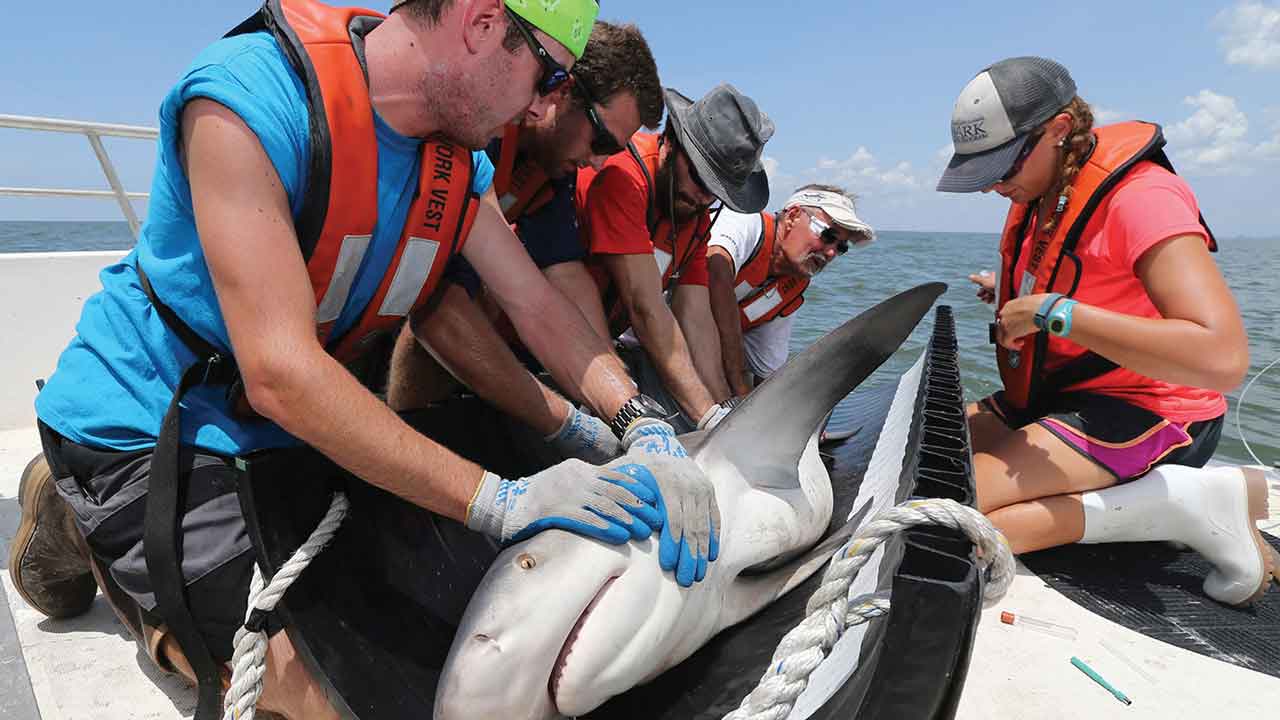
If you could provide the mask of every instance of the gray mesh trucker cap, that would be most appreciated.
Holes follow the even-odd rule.
[[[1000,61],[983,70],[966,85],[956,102],[951,119],[951,129],[955,152],[937,186],[939,192],[973,192],[982,190],[998,182],[1009,170],[1033,130],[1056,114],[1076,96],[1076,86],[1065,67],[1051,60],[1038,57],[1017,57]]]

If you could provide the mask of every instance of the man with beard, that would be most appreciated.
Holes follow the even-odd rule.
[[[707,252],[711,309],[717,326],[725,377],[734,397],[743,396],[786,361],[796,311],[804,303],[804,294],[811,278],[851,247],[863,246],[874,239],[872,228],[855,216],[853,195],[835,186],[812,184],[800,188],[790,197],[778,214],[722,212],[713,226]]]
[[[44,454],[23,473],[22,516],[8,564],[19,595],[45,614],[66,618],[87,611],[101,582],[118,614],[153,661],[199,680],[198,719],[221,717],[219,697],[238,628],[244,626],[255,553],[238,495],[245,455],[279,457],[265,483],[367,483],[436,514],[457,541],[423,539],[414,566],[455,598],[464,597],[502,545],[554,527],[619,545],[660,530],[669,568],[692,583],[715,557],[719,519],[710,483],[681,447],[670,425],[647,408],[609,347],[527,258],[490,193],[491,163],[466,149],[485,146],[511,119],[543,111],[583,50],[599,7],[595,1],[404,0],[387,15],[310,0],[268,0],[259,12],[204,50],[161,103],[158,160],[147,219],[134,251],[101,273],[103,289],[86,300],[73,338],[35,402]],[[574,379],[620,431],[629,473],[570,460],[523,478],[503,478],[424,436],[377,398],[347,368],[367,354],[372,339],[423,309],[455,252],[469,258],[533,351],[559,378]],[[291,718],[336,718],[339,712],[274,617],[259,628],[268,635],[260,705]],[[300,474],[295,452],[325,467]],[[457,623],[444,609],[431,609],[434,623]],[[664,516],[664,502],[685,512]]]
[[[660,124],[664,103],[656,65],[646,41],[637,27],[597,21],[581,58],[574,65],[571,82],[558,94],[552,111],[507,126],[503,137],[490,143],[486,151],[495,166],[494,188],[507,221],[513,225],[527,252],[552,284],[578,306],[595,294],[594,282],[581,261],[586,254],[579,240],[574,198],[576,171],[582,167],[600,167],[608,157],[624,150],[620,138],[629,138],[642,126],[652,129]],[[518,343],[509,323],[467,261],[459,258],[449,270],[449,283],[432,308],[403,329],[393,351],[387,385],[387,403],[395,410],[419,408],[452,392],[456,378],[502,411],[531,427],[566,456],[602,463],[618,454],[618,441],[602,420],[581,412],[531,375],[507,344]],[[585,400],[577,386],[566,388],[576,399]],[[518,348],[527,363],[537,364],[523,347]]]
[[[643,348],[631,358],[642,376],[652,372],[689,422],[701,429],[715,424],[728,410],[719,403],[730,398],[719,354],[718,336],[710,310],[707,287],[706,242],[712,222],[708,207],[717,199],[736,212],[758,213],[768,202],[768,182],[760,160],[764,145],[773,134],[773,123],[750,98],[724,83],[696,102],[669,88],[666,93],[668,120],[662,136],[643,133],[633,136],[627,152],[611,157],[600,171],[583,170],[579,175],[577,198],[584,242],[589,254],[588,264],[600,288],[602,302],[586,316],[604,337],[620,337],[623,346]]]

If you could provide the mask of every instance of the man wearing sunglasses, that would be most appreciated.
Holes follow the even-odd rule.
[[[586,315],[600,333],[639,351],[631,353],[634,372],[643,377],[653,374],[685,418],[700,429],[712,426],[728,411],[719,403],[729,398],[719,353],[719,344],[708,301],[705,244],[711,224],[710,206],[718,199],[731,209],[748,213],[759,212],[768,201],[768,182],[760,161],[763,148],[773,132],[773,123],[750,99],[728,84],[718,86],[696,102],[669,88],[666,95],[668,122],[661,136],[641,132],[632,137],[628,151],[614,156],[598,171],[584,170],[579,173],[577,194],[583,241],[589,253],[588,264],[599,286],[602,302]]]
[[[741,397],[786,362],[795,313],[802,304],[810,279],[850,248],[865,245],[874,239],[874,230],[855,215],[853,195],[835,186],[813,184],[800,187],[776,214],[765,212],[746,214],[727,211],[721,213],[713,226],[707,250],[711,309],[717,326],[725,377],[734,397]]]
[[[505,215],[533,261],[552,284],[577,305],[594,293],[594,284],[582,261],[586,254],[579,239],[573,196],[578,168],[599,165],[623,148],[618,138],[628,138],[642,126],[656,129],[663,115],[663,94],[654,58],[637,27],[597,21],[581,58],[575,63],[570,81],[557,90],[551,111],[527,115],[521,122],[508,125],[503,137],[490,143],[486,151],[495,166],[494,188]],[[387,384],[387,402],[397,410],[422,407],[450,393],[457,384],[428,353],[427,347],[466,385],[509,414],[555,442],[562,453],[588,461],[609,460],[617,450],[616,439],[606,448],[574,444],[588,436],[563,437],[562,431],[577,422],[598,425],[597,443],[610,443],[612,436],[595,417],[574,418],[579,412],[531,377],[513,386],[512,376],[528,376],[507,345],[518,342],[507,320],[481,286],[478,276],[464,259],[450,267],[451,286],[444,290],[434,308],[422,316],[412,331],[407,325],[396,343]],[[577,399],[583,398],[578,387],[565,388]],[[523,359],[536,366],[522,347]]]
[[[23,542],[11,567],[22,596],[47,615],[83,614],[94,600],[96,571],[118,614],[154,661],[199,680],[198,719],[221,717],[219,690],[246,607],[256,556],[236,492],[244,471],[231,457],[308,455],[326,470],[300,474],[291,461],[280,462],[267,480],[323,488],[330,479],[372,485],[473,531],[451,548],[425,537],[416,566],[425,575],[465,550],[468,566],[483,569],[502,544],[554,527],[618,545],[661,528],[715,545],[717,519],[706,481],[665,424],[649,412],[610,347],[527,258],[489,187],[493,167],[480,149],[515,118],[546,110],[585,45],[599,8],[594,0],[406,0],[386,14],[306,0],[268,0],[258,12],[203,51],[161,103],[157,169],[148,217],[134,251],[102,274],[103,290],[86,300],[74,337],[36,401],[44,452],[27,475]],[[594,407],[614,420],[635,476],[574,460],[521,479],[503,478],[437,444],[389,409],[348,368],[363,361],[373,338],[421,312],[454,253],[467,257],[538,358],[559,378],[573,378]],[[326,719],[340,716],[275,619],[271,619],[260,706],[291,718]],[[693,493],[703,514],[664,519],[660,494],[678,508]],[[450,575],[439,582],[463,596],[480,577]],[[671,440],[654,453],[654,432]],[[457,618],[434,616],[443,627]]]

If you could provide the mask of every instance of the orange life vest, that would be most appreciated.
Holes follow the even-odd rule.
[[[703,212],[694,220],[676,228],[659,210],[661,199],[656,197],[655,178],[659,168],[660,135],[640,131],[634,135],[627,146],[627,152],[639,168],[644,179],[647,195],[646,221],[654,249],[654,257],[660,273],[662,292],[670,292],[678,282],[683,270],[698,251],[704,253],[712,220],[709,212]],[[630,323],[616,287],[603,271],[595,270],[593,275],[602,287],[604,309],[614,335],[624,332]],[[579,192],[586,188],[594,177],[594,173],[584,169],[579,176]]]
[[[1053,291],[1072,297],[1082,281],[1082,264],[1075,252],[1094,211],[1131,169],[1141,161],[1153,161],[1173,173],[1173,167],[1163,150],[1165,143],[1160,126],[1143,122],[1127,122],[1095,129],[1096,146],[1073,181],[1071,201],[1058,220],[1051,238],[1039,232],[1028,238],[1026,230],[1036,214],[1034,205],[1013,204],[1008,214],[1002,236],[998,299],[1000,308],[1016,297]],[[1056,367],[1050,372],[1045,365],[1049,350],[1050,333],[1040,330],[1018,352],[996,345],[996,355],[1007,401],[1021,410],[1036,405],[1041,399],[1112,372],[1123,371],[1118,365],[1071,342],[1055,343],[1053,351]],[[1028,250],[1032,253],[1021,279],[1014,277],[1021,253]],[[1213,252],[1218,247],[1201,216]]]
[[[429,139],[423,144],[419,186],[391,263],[377,291],[354,326],[337,338],[331,336],[334,324],[346,304],[353,283],[372,240],[377,219],[377,146],[373,111],[364,74],[351,43],[349,25],[356,17],[385,17],[377,12],[354,8],[337,8],[312,0],[267,0],[261,11],[227,34],[231,35],[270,29],[306,88],[311,122],[308,185],[301,210],[294,224],[315,295],[317,336],[330,353],[345,363],[359,357],[372,337],[396,328],[411,311],[425,303],[435,289],[450,258],[462,249],[479,206],[473,190],[471,152],[444,139]]]
[[[507,222],[514,224],[521,216],[533,213],[547,205],[554,198],[555,191],[550,179],[538,164],[527,160],[517,164],[518,155],[519,123],[511,123],[506,126],[503,137],[500,141],[498,157],[489,156],[495,167],[493,186]]]
[[[739,296],[738,305],[740,310],[741,328],[743,333],[767,323],[776,318],[789,316],[804,304],[804,293],[809,284],[809,278],[796,276],[771,276],[769,272],[771,259],[775,251],[777,216],[766,212],[760,212],[763,223],[760,240],[752,254],[739,270],[735,279],[735,296]]]
[[[310,126],[307,189],[294,227],[315,295],[317,336],[326,349],[345,364],[360,359],[369,339],[395,327],[414,308],[426,302],[438,282],[450,257],[462,247],[480,204],[471,189],[473,172],[470,153],[446,141],[428,141],[423,145],[419,186],[388,271],[356,324],[340,337],[332,337],[333,326],[349,299],[350,290],[371,243],[377,220],[377,146],[373,112],[364,75],[350,40],[349,25],[357,16],[383,17],[371,11],[334,8],[312,0],[268,0],[259,11],[227,34],[231,36],[263,30],[271,32],[306,89]],[[181,399],[190,388],[207,384],[228,385],[228,403],[240,419],[257,419],[247,400],[236,362],[193,331],[156,294],[143,268],[137,265],[140,283],[161,318],[197,358],[184,370],[163,418],[153,455],[150,488],[145,511],[146,562],[153,584],[157,606],[194,671],[198,687],[197,719],[220,718],[219,669],[195,625],[183,587],[181,513],[187,478],[180,470]]]

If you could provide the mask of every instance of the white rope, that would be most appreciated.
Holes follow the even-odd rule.
[[[806,607],[807,616],[781,640],[764,675],[756,688],[723,720],[784,720],[806,687],[810,676],[847,629],[888,613],[891,602],[881,594],[864,595],[851,601],[848,597],[850,585],[876,549],[891,535],[917,525],[939,525],[961,530],[976,546],[981,569],[991,569],[984,592],[985,604],[990,605],[1004,595],[1016,572],[1012,553],[1005,537],[977,510],[948,499],[911,500],[885,511],[865,525],[832,560]]]
[[[253,720],[258,699],[261,695],[268,639],[265,631],[253,632],[246,627],[256,611],[271,612],[297,577],[324,548],[339,528],[349,508],[348,501],[343,493],[335,493],[327,513],[307,540],[283,565],[264,589],[264,579],[256,562],[251,583],[245,622],[236,632],[234,653],[232,658],[233,672],[231,682],[224,698],[224,720]]]

